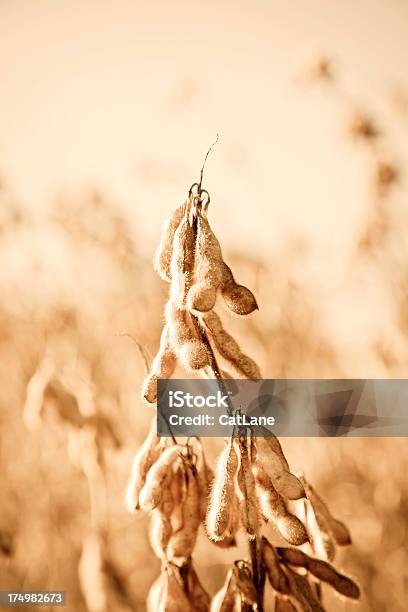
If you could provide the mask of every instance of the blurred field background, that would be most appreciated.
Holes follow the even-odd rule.
[[[134,343],[120,332],[132,334],[153,356],[158,344],[167,287],[153,273],[151,261],[163,218],[176,207],[198,175],[204,153],[219,131],[221,139],[208,162],[205,185],[212,195],[210,218],[238,279],[255,291],[261,311],[247,320],[229,321],[245,349],[259,361],[264,377],[406,377],[408,362],[408,222],[406,169],[408,161],[408,5],[401,1],[322,2],[192,2],[152,3],[132,1],[0,1],[0,71],[2,83],[0,133],[0,590],[67,590],[70,611],[142,611],[159,563],[149,549],[146,515],[131,517],[125,510],[124,494],[133,455],[145,436],[152,413],[138,398],[144,370]],[[329,610],[404,611],[408,597],[408,448],[406,439],[287,439],[282,442],[293,469],[303,469],[338,517],[350,525],[354,546],[340,551],[336,565],[359,580],[364,594],[359,606],[333,598]],[[221,585],[228,563],[240,554],[214,548],[201,537],[195,557],[198,573],[212,594]],[[104,524],[105,547],[99,552],[91,535],[96,522]],[[84,602],[90,585],[108,596],[90,607]],[[105,584],[98,587],[97,558],[104,558]],[[208,444],[210,458],[216,458],[217,443]]]

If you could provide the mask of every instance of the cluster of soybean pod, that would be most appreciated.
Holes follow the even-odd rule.
[[[269,585],[271,605],[279,612],[303,611],[307,612],[324,611],[322,600],[322,583],[330,584],[341,596],[356,599],[360,596],[358,586],[349,578],[341,574],[329,563],[333,558],[336,544],[345,545],[352,541],[346,526],[332,516],[326,505],[303,476],[292,475],[278,439],[259,427],[246,429],[237,436],[226,440],[214,473],[206,461],[201,441],[191,437],[183,444],[170,437],[158,438],[154,418],[149,434],[135,456],[127,496],[127,503],[130,513],[140,509],[151,514],[150,540],[153,550],[162,563],[161,573],[150,589],[147,605],[149,612],[212,612],[263,611],[267,577]],[[257,364],[242,352],[237,342],[224,328],[220,318],[214,309],[218,295],[235,315],[248,315],[258,308],[252,291],[236,282],[230,268],[224,261],[220,245],[208,221],[209,194],[195,183],[191,188],[186,202],[177,208],[166,223],[155,259],[155,270],[170,286],[159,350],[144,384],[142,394],[146,403],[153,404],[157,401],[157,380],[171,378],[178,364],[188,371],[201,371],[209,377],[223,378],[262,378]],[[194,568],[192,556],[201,524],[212,543],[223,548],[235,547],[240,532],[244,533],[249,545],[249,559],[238,559],[228,572],[223,587],[211,598],[202,585]],[[261,534],[264,523],[272,523],[279,535],[293,547],[275,547]],[[314,557],[295,547],[307,545]],[[218,359],[227,365],[228,371],[219,368]]]

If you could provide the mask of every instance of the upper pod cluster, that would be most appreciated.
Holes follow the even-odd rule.
[[[194,232],[194,242],[186,243],[186,255],[190,263],[194,261],[193,270],[193,278],[190,278],[190,286],[186,295],[189,311],[200,313],[207,312],[213,309],[215,305],[217,294],[221,295],[228,308],[234,313],[240,315],[248,315],[258,308],[255,297],[249,289],[236,282],[230,268],[224,261],[220,244],[213,231],[207,218],[206,209],[200,206],[194,206],[190,200],[178,207],[164,225],[161,241],[155,257],[155,269],[162,279],[171,283],[174,274],[178,274],[180,270],[174,253],[180,243],[180,234],[184,236],[186,229],[179,230],[185,223],[191,226],[190,234]]]
[[[259,368],[252,359],[243,354],[238,344],[224,329],[218,315],[213,311],[218,293],[233,313],[246,316],[258,308],[255,298],[249,289],[236,283],[230,268],[224,261],[220,245],[209,224],[205,207],[190,194],[187,201],[176,209],[164,225],[162,236],[155,258],[155,268],[161,278],[170,283],[169,298],[165,308],[165,324],[162,334],[160,347],[144,385],[143,396],[148,403],[155,403],[157,396],[157,379],[171,377],[178,363],[186,370],[197,370],[210,368],[213,364],[211,339],[214,347],[239,376],[252,379],[260,378]]]

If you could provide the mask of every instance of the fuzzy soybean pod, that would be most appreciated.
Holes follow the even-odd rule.
[[[174,301],[170,300],[166,306],[165,313],[167,325],[169,332],[169,342],[171,347],[176,354],[182,366],[188,370],[195,370],[202,369],[210,365],[211,361],[211,357],[207,347],[198,337],[194,328],[190,313],[184,307],[179,309]]]
[[[157,402],[157,379],[170,379],[177,365],[177,358],[175,352],[170,348],[169,339],[169,329],[167,325],[164,326],[161,337],[159,350],[155,357],[149,374],[145,380],[143,387],[142,394],[143,399],[149,404]]]
[[[217,295],[217,291],[222,281],[223,275],[223,266],[222,255],[220,245],[212,230],[206,217],[199,215],[197,221],[196,263],[195,276],[195,282],[189,290],[187,302],[189,309],[193,311],[206,312],[210,311],[214,307]]]
[[[238,457],[231,440],[219,457],[207,512],[206,522],[207,532],[210,539],[215,541],[220,540],[227,534],[230,520],[230,507],[235,495],[235,478],[238,468]]]
[[[255,298],[251,291],[246,287],[235,282],[235,280],[231,270],[228,265],[223,262],[221,272],[222,276],[221,287],[221,294],[227,307],[234,313],[238,315],[248,315],[258,309],[258,306]]]
[[[234,571],[232,568],[228,573],[223,587],[216,594],[213,598],[211,604],[210,612],[237,612],[241,610],[241,606],[236,588]]]
[[[279,547],[277,551],[280,557],[287,563],[296,567],[303,567],[318,579],[329,584],[338,592],[346,597],[354,599],[358,599],[360,595],[359,587],[349,578],[339,573],[328,563],[324,561],[310,557],[300,550],[292,548],[285,548]]]
[[[287,461],[284,462],[281,456],[274,451],[268,438],[258,437],[255,442],[258,453],[258,456],[263,468],[271,479],[275,489],[282,495],[288,499],[299,499],[305,497],[304,487],[299,479],[287,470]]]
[[[172,279],[170,289],[170,294],[174,303],[180,308],[185,307],[188,293],[193,281],[195,256],[195,244],[196,238],[195,231],[188,218],[184,216],[174,235],[173,248],[173,252],[171,262],[171,275]]]
[[[173,559],[177,557],[189,557],[192,553],[196,542],[198,530],[201,520],[199,489],[197,480],[191,468],[187,467],[185,476],[186,478],[186,487],[185,496],[181,504],[182,526],[178,531],[172,534],[167,549],[169,558]]]
[[[175,445],[165,449],[158,459],[149,470],[147,474],[145,483],[139,495],[139,500],[141,508],[145,511],[150,511],[157,507],[162,500],[163,492],[163,486],[171,470],[173,465],[179,457],[183,447],[179,445]]]
[[[275,489],[270,478],[260,466],[253,465],[252,468],[255,478],[257,494],[263,516],[269,521],[273,522],[284,539],[294,545],[299,546],[308,541],[308,534],[302,522],[295,516],[288,511],[285,503],[282,497]]]
[[[211,490],[211,486],[214,479],[214,473],[206,461],[201,443],[199,441],[199,450],[197,460],[197,480],[199,489],[200,501],[200,508],[201,518],[204,522],[206,515],[208,506],[209,496]]]
[[[262,539],[262,556],[269,581],[274,590],[279,593],[286,595],[290,593],[290,589],[288,580],[280,564],[278,556],[274,548],[264,536]]]
[[[242,352],[238,344],[231,335],[226,332],[218,315],[213,311],[202,315],[202,321],[204,325],[209,331],[216,347],[221,356],[230,363],[237,372],[242,376],[249,379],[261,379],[260,371],[256,363],[249,357]]]
[[[246,441],[239,441],[240,465],[237,479],[238,489],[238,493],[241,500],[241,518],[242,524],[246,532],[252,536],[256,536],[259,532],[261,524],[261,515],[258,498],[256,494],[256,488],[254,476],[250,465]]]
[[[159,246],[156,252],[154,260],[154,268],[161,278],[167,282],[171,282],[171,262],[173,251],[173,243],[175,233],[183,217],[186,204],[183,204],[176,208],[176,209],[164,224]]]
[[[132,513],[139,509],[139,496],[145,482],[148,472],[161,449],[156,450],[160,440],[156,433],[156,424],[154,419],[151,425],[150,430],[146,439],[137,452],[133,461],[131,478],[127,490],[126,499],[128,511]]]
[[[206,533],[209,538],[217,547],[225,549],[237,546],[236,535],[240,528],[241,518],[240,514],[241,510],[240,499],[239,501],[238,495],[234,495],[231,504],[229,508],[229,515],[228,526],[222,538],[215,541],[210,537],[206,529]]]
[[[205,590],[200,581],[197,575],[193,566],[191,560],[188,567],[187,581],[188,587],[189,598],[192,602],[194,606],[194,612],[208,612],[210,607],[210,602],[211,600],[208,594]]]
[[[312,507],[318,523],[322,525],[325,524],[327,530],[331,535],[339,546],[343,546],[351,544],[351,537],[348,528],[340,521],[332,516],[330,511],[325,503],[316,492],[312,486],[306,480],[302,475],[300,479],[305,487],[306,495]]]
[[[289,472],[289,465],[284,454],[280,443],[277,437],[271,433],[271,431],[266,428],[262,426],[254,426],[253,429],[253,434],[254,438],[263,438],[269,446],[271,452],[275,453],[280,458],[284,468]]]

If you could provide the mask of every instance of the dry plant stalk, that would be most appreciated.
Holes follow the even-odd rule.
[[[153,550],[162,562],[161,574],[151,588],[148,598],[148,610],[199,611],[217,612],[263,610],[265,576],[270,581],[274,594],[275,610],[323,610],[318,586],[322,580],[347,597],[358,598],[359,591],[353,581],[340,574],[327,562],[312,558],[295,548],[276,548],[262,536],[263,525],[270,521],[288,543],[295,546],[317,543],[318,534],[335,533],[336,544],[343,545],[351,542],[344,525],[332,517],[327,508],[304,478],[300,479],[291,473],[279,441],[261,428],[244,428],[238,431],[238,436],[226,441],[218,460],[214,475],[206,463],[202,442],[190,437],[184,445],[171,438],[157,438],[153,424],[147,438],[135,457],[127,497],[129,512],[141,509],[151,513],[150,537]],[[200,371],[217,379],[221,388],[227,375],[217,365],[219,355],[238,376],[253,379],[262,378],[257,364],[242,352],[237,342],[225,329],[214,308],[219,295],[233,314],[248,315],[258,308],[255,298],[249,289],[237,284],[229,267],[224,261],[220,245],[212,230],[207,217],[209,197],[199,182],[190,189],[187,201],[177,209],[166,223],[155,259],[155,269],[163,279],[170,283],[169,297],[165,309],[165,323],[158,352],[143,387],[142,396],[149,405],[157,402],[157,379],[171,376],[178,363],[188,370]],[[200,524],[215,545],[225,548],[236,546],[236,534],[242,530],[248,539],[249,558],[236,561],[227,575],[224,586],[211,600],[201,585],[193,566],[192,558]],[[316,519],[313,534],[308,522],[304,523],[287,507],[290,500],[298,500],[301,510],[308,503]]]

